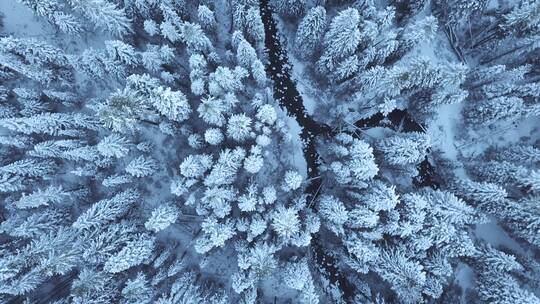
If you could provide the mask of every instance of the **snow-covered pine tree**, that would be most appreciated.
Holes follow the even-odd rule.
[[[127,303],[142,303],[140,304],[150,303],[155,291],[153,287],[149,286],[150,285],[145,276],[142,272],[139,272],[136,277],[131,280],[127,281],[125,286],[122,290],[122,299]]]
[[[181,35],[179,29],[172,23],[168,21],[163,21],[160,25],[160,33],[166,38],[173,43],[174,43],[180,40],[182,36]]]
[[[304,179],[297,171],[293,170],[289,170],[287,171],[286,171],[283,178],[282,188],[285,192],[286,191],[296,190],[300,188],[302,184]]]
[[[135,66],[139,63],[138,55],[133,46],[118,40],[109,40],[105,41],[105,45],[108,55],[111,60],[116,61],[129,66]]]
[[[132,26],[131,21],[127,16],[124,10],[113,3],[105,0],[68,0],[67,3],[77,12],[83,15],[91,21],[98,27],[107,31],[114,35],[122,36],[132,32]]]
[[[284,16],[292,17],[296,17],[304,13],[307,5],[307,0],[272,0],[272,5],[277,12]]]
[[[329,195],[325,195],[321,196],[318,203],[321,216],[327,224],[328,228],[332,230],[335,234],[340,235],[344,234],[343,226],[349,219],[348,212],[343,203],[338,199]]]
[[[189,104],[185,95],[180,91],[173,91],[169,88],[158,87],[155,93],[156,95],[152,101],[153,105],[159,113],[174,121],[180,122],[188,119],[191,112],[191,108]]]
[[[80,34],[83,30],[83,26],[77,19],[74,15],[65,13],[60,3],[55,0],[18,0],[18,2],[22,3],[30,8],[34,11],[36,15],[46,18],[48,22],[49,22],[55,26],[60,30],[65,33],[69,34],[76,35]]]
[[[211,170],[209,175],[205,179],[204,184],[208,186],[220,185],[229,184],[233,183],[235,177],[238,171],[242,164],[242,160],[246,157],[246,151],[240,147],[236,147],[234,150],[226,149],[220,152],[218,160],[215,164]]]
[[[180,215],[180,211],[177,207],[170,203],[166,203],[160,205],[152,211],[150,218],[145,222],[145,226],[148,230],[156,232],[160,231],[166,228],[175,222]]]
[[[153,158],[147,157],[141,155],[128,163],[125,169],[127,173],[135,177],[145,177],[153,174],[157,171],[158,167],[158,163]]]
[[[217,24],[216,25],[216,20],[214,12],[207,6],[205,5],[199,5],[197,12],[197,17],[199,22],[204,28],[208,30],[212,30],[216,28]]]
[[[10,36],[0,38],[0,63],[4,70],[15,72],[22,76],[39,82],[45,84],[56,82],[63,84],[70,84],[73,80],[73,71],[67,57],[63,51],[46,43],[31,38],[23,39],[17,38]]]
[[[308,58],[315,53],[324,34],[327,24],[325,7],[318,6],[317,7],[310,9],[300,23],[297,30],[295,40],[296,54],[302,58]]]
[[[274,213],[272,217],[272,227],[277,233],[281,237],[285,240],[288,240],[298,233],[300,232],[300,221],[297,213],[298,211],[292,208],[287,208],[280,206]]]
[[[489,245],[484,245],[480,250],[479,258],[477,258],[475,267],[479,276],[478,280],[478,284],[476,288],[481,299],[485,301],[496,301],[502,303],[540,303],[540,299],[526,289],[521,287],[518,281],[512,276],[511,272],[523,270],[523,266],[518,263],[514,257],[498,250]]]
[[[334,71],[339,61],[353,54],[356,50],[361,40],[362,35],[359,28],[360,16],[358,12],[355,8],[349,8],[339,12],[337,16],[332,19],[329,29],[325,34],[324,39],[324,51],[317,63],[317,67],[321,73]]]
[[[97,151],[102,155],[106,157],[112,157],[121,158],[125,156],[129,153],[130,149],[130,144],[128,140],[124,137],[116,133],[112,133],[112,134],[105,137],[97,144]]]
[[[106,101],[101,105],[99,106],[97,115],[102,123],[107,127],[117,132],[124,133],[134,130],[138,127],[137,124],[149,111],[149,105],[132,91],[128,90],[119,91],[119,89],[118,91],[110,95]]]
[[[204,134],[204,138],[206,142],[212,145],[217,145],[222,142],[224,138],[223,134],[220,129],[216,128],[210,128],[206,130]]]
[[[234,114],[229,118],[227,126],[227,136],[239,142],[244,141],[251,136],[251,132],[252,130],[251,125],[252,121],[251,118],[244,114]]]
[[[86,229],[108,223],[114,220],[127,212],[132,205],[141,195],[135,190],[126,190],[116,194],[111,198],[100,200],[91,206],[81,214],[73,224],[73,227],[77,229]]]
[[[196,23],[184,22],[180,30],[182,39],[186,44],[191,51],[196,52],[201,52],[206,54],[210,53],[213,49],[212,43],[206,35],[199,24]]]
[[[139,234],[134,240],[127,242],[125,246],[117,253],[111,256],[104,264],[104,270],[110,273],[117,273],[141,264],[150,257],[155,245],[155,237],[143,234]]]
[[[241,39],[239,43],[238,43],[236,56],[237,60],[238,63],[245,68],[249,68],[254,61],[257,60],[257,55],[255,50],[245,39]]]
[[[70,197],[70,192],[65,190],[60,186],[50,186],[42,190],[43,189],[39,189],[27,195],[23,195],[16,203],[16,207],[22,209],[32,208],[36,208],[42,206],[47,206],[51,204],[58,204],[62,202]]]
[[[233,237],[235,234],[235,230],[232,224],[228,221],[221,223],[214,217],[207,217],[200,227],[202,227],[203,235],[197,239],[195,246],[195,250],[200,253],[205,253],[211,250],[215,247],[223,247],[226,241]]]
[[[245,17],[245,25],[247,34],[250,39],[255,42],[258,50],[262,50],[264,46],[265,36],[265,30],[263,22],[261,17],[261,13],[257,4],[256,6],[252,6],[247,9]]]
[[[417,303],[418,301],[422,301],[422,288],[425,283],[426,285],[426,276],[422,266],[417,262],[410,260],[403,252],[392,250],[383,250],[380,255],[377,271],[382,278],[391,284],[392,288],[398,295],[400,299],[404,303]]]
[[[28,177],[32,178],[45,177],[50,174],[54,173],[58,168],[56,167],[55,162],[49,159],[25,158],[20,160],[14,161],[5,165],[0,168],[0,173],[5,174],[10,174]]]
[[[213,163],[212,157],[208,154],[194,155],[193,154],[187,156],[180,165],[180,171],[183,176],[189,178],[199,178],[203,176],[205,172],[211,168]]]
[[[520,116],[525,111],[522,98],[516,97],[510,97],[502,96],[497,98],[489,99],[475,103],[473,107],[471,103],[463,113],[467,121],[471,124],[476,124],[487,125],[492,124],[500,120],[513,120]]]
[[[405,135],[396,135],[386,138],[379,144],[378,148],[384,153],[384,157],[390,164],[395,165],[417,164],[423,160],[427,152],[427,150],[430,146],[430,141],[429,136],[423,133],[409,133]]]
[[[392,56],[393,61],[400,58],[409,51],[416,45],[423,41],[429,41],[433,39],[437,33],[438,27],[437,19],[432,16],[428,16],[412,23],[406,27],[402,29],[397,38],[399,42],[399,46]]]

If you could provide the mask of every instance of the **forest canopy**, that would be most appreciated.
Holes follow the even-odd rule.
[[[0,2],[0,303],[153,303],[168,304],[343,303],[366,304],[405,303],[540,304],[540,0],[4,0]]]

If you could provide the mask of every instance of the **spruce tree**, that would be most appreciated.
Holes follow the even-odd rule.
[[[296,54],[303,58],[308,58],[314,54],[317,49],[322,38],[327,25],[326,10],[321,6],[317,6],[317,7],[310,9],[302,20],[298,27],[295,38]]]
[[[114,35],[121,36],[131,32],[132,30],[131,20],[126,15],[125,11],[114,4],[105,0],[90,0],[86,1],[80,0],[69,0],[67,1],[74,10],[80,13],[93,22],[96,26],[105,30]]]
[[[337,16],[332,19],[330,26],[324,37],[324,51],[318,62],[318,68],[321,72],[326,71],[333,71],[339,61],[348,56],[352,55],[356,50],[361,40],[361,35],[359,27],[360,16],[357,10],[353,8],[349,8],[339,12]]]

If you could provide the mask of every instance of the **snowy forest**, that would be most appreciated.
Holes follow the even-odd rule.
[[[356,304],[429,303],[458,304],[540,304],[540,0],[0,0],[0,303],[157,304],[351,303]]]

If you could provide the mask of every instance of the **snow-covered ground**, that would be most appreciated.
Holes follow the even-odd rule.
[[[484,152],[489,147],[503,147],[512,144],[523,142],[534,144],[535,141],[539,139],[538,132],[540,125],[540,119],[537,117],[521,118],[515,122],[509,122],[501,121],[497,123],[497,128],[492,128],[468,129],[466,133],[462,131],[456,135],[457,146],[460,152],[466,157],[472,157],[477,156]]]
[[[498,248],[504,247],[509,249],[516,253],[521,254],[525,253],[524,249],[514,240],[498,225],[497,225],[495,219],[490,222],[485,224],[481,224],[476,226],[475,231],[476,236],[482,239],[492,245]]]
[[[54,39],[54,30],[53,26],[37,18],[29,8],[15,0],[4,0],[0,2],[0,11],[4,17],[4,31],[9,34],[19,37],[33,37],[46,40]]]
[[[457,266],[455,271],[455,275],[454,282],[458,284],[463,290],[465,290],[474,286],[474,273],[472,268],[465,264],[460,262]],[[462,294],[460,303],[465,304],[467,304],[465,299]]]
[[[34,38],[38,40],[43,41],[60,48],[68,53],[73,53],[77,54],[90,47],[98,49],[104,47],[104,41],[116,39],[103,31],[98,30],[83,32],[80,37],[72,36],[64,34],[59,31],[52,25],[43,18],[36,16],[32,10],[23,4],[15,0],[2,0],[0,3],[0,11],[4,16],[4,33],[12,35],[16,37]]]
[[[291,166],[293,166],[306,179],[308,175],[307,170],[307,163],[303,151],[303,147],[304,145],[301,137],[302,129],[298,122],[292,116],[287,116],[283,118],[285,119],[288,130],[288,135],[290,135],[290,148],[292,149],[292,153],[288,153],[286,154]]]

